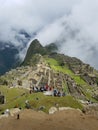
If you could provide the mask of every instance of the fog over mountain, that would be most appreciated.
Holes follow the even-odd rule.
[[[0,0],[0,42],[2,42],[5,47],[6,42],[7,44],[11,44],[18,48],[20,52],[19,54],[20,58],[24,57],[28,46],[33,39],[38,38],[40,42],[44,45],[54,42],[59,46],[59,51],[65,54],[72,56],[77,57],[93,66],[98,69],[98,63],[97,59],[98,55],[98,35],[97,37],[98,31],[98,1],[96,0],[53,0],[55,1],[49,0]]]

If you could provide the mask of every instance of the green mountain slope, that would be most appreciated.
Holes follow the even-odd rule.
[[[33,59],[35,54],[41,54],[42,56],[45,55],[49,54],[53,51],[56,51],[57,49],[56,45],[54,44],[53,43],[44,47],[43,47],[37,39],[33,40],[35,41],[32,41],[27,51],[27,53],[25,58],[22,64],[23,65],[30,65],[30,61]]]
[[[65,93],[65,97],[47,97],[40,93],[33,94],[33,95],[28,92],[22,96],[19,96],[19,94],[16,94],[20,97],[19,98],[15,100],[11,106],[6,104],[4,108],[0,108],[2,110],[8,106],[10,107],[14,107],[16,103],[19,104],[19,107],[25,107],[25,100],[29,100],[31,108],[34,107],[34,108],[39,110],[40,106],[45,106],[45,110],[43,111],[48,111],[48,109],[56,103],[60,106],[68,106],[82,109],[82,107],[81,100],[85,104],[88,102],[93,103],[97,103],[98,101],[98,73],[94,68],[89,65],[84,63],[80,60],[74,57],[65,56],[65,55],[57,53],[57,48],[55,44],[51,44],[47,46],[43,47],[38,40],[34,40],[28,49],[27,54],[21,66],[8,72],[3,76],[0,77],[1,88],[0,89],[4,86],[11,88],[22,88],[27,90],[27,91],[32,89],[35,85],[40,90],[41,87],[46,85],[46,84],[54,90],[55,89],[61,93]],[[6,95],[6,93],[3,89],[0,91],[4,91],[3,93]],[[14,97],[14,94],[11,98],[13,99],[16,95]],[[7,100],[9,101],[9,97]],[[36,100],[38,99],[39,101]]]

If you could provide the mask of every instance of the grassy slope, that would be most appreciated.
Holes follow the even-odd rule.
[[[35,93],[29,94],[29,92],[28,91],[24,89],[14,88],[10,89],[4,86],[2,86],[0,87],[0,91],[2,91],[2,92],[6,97],[6,104],[2,105],[0,105],[0,113],[4,112],[5,109],[9,108],[9,109],[14,107],[18,107],[25,108],[25,101],[28,100],[31,106],[32,109],[33,107],[33,109],[37,110],[41,107],[39,106],[45,106],[45,109],[42,111],[48,112],[48,111],[50,107],[55,106],[55,104],[58,104],[59,107],[69,106],[74,108],[78,108],[82,109],[82,107],[80,103],[78,102],[73,98],[69,95],[64,97],[58,98],[60,97],[46,96],[42,94],[44,93]],[[25,93],[24,95],[22,94]],[[24,96],[21,96],[22,95]]]
[[[0,105],[0,108],[1,112],[0,113],[4,111],[4,110],[8,108],[12,108],[17,106],[21,107],[21,106],[23,102],[24,100],[25,102],[25,96],[20,96],[24,93],[27,93],[27,90],[23,89],[14,88],[10,89],[9,88],[4,86],[0,86],[0,90],[6,98],[6,103],[4,105]]]

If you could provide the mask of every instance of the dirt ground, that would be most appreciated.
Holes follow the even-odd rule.
[[[20,119],[17,120],[16,116],[5,118],[0,119],[0,130],[98,130],[98,117],[96,117],[92,115],[85,115],[79,111],[75,110],[69,110],[57,112],[55,114],[49,115],[42,112],[38,112],[31,110],[22,110],[20,113]]]

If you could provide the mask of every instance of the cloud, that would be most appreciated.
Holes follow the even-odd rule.
[[[96,0],[93,1],[89,0],[82,0],[74,5],[71,9],[70,13],[67,16],[66,14],[62,17],[57,20],[53,21],[55,22],[51,24],[46,27],[36,36],[42,43],[47,44],[51,42],[55,42],[59,46],[59,50],[60,52],[74,57],[78,57],[79,58],[85,62],[90,64],[96,68],[98,69],[98,63],[96,59],[97,59],[98,55],[98,35],[97,37],[98,31],[98,19],[97,10],[98,1]]]
[[[98,31],[98,14],[97,16],[98,9],[97,4],[98,6],[98,1],[96,0],[70,0],[72,1],[66,0],[34,0],[1,0],[0,3],[0,41],[2,41],[5,45],[5,43],[9,43],[14,45],[21,51],[19,55],[23,58],[24,57],[26,52],[26,48],[24,48],[24,44],[26,47],[26,43],[30,44],[30,42],[29,41],[35,38],[38,38],[43,45],[50,44],[48,43],[55,42],[59,47],[59,51],[63,53],[68,55],[77,57],[86,62],[90,64],[98,69],[98,63],[96,59],[97,59],[98,53],[98,35],[97,37]]]
[[[15,36],[18,34],[19,30],[24,30],[31,36],[36,32],[40,30],[42,28],[50,23],[61,16],[65,13],[69,11],[70,6],[73,6],[69,4],[68,0],[62,0],[57,2],[57,0],[54,0],[54,2],[51,0],[40,0],[42,1],[34,0],[1,0],[0,3],[1,3],[0,6],[0,40],[5,41],[3,42],[10,41],[16,45],[16,46],[19,44],[14,41],[15,39],[16,41]],[[73,2],[75,0],[72,0],[72,4]]]

